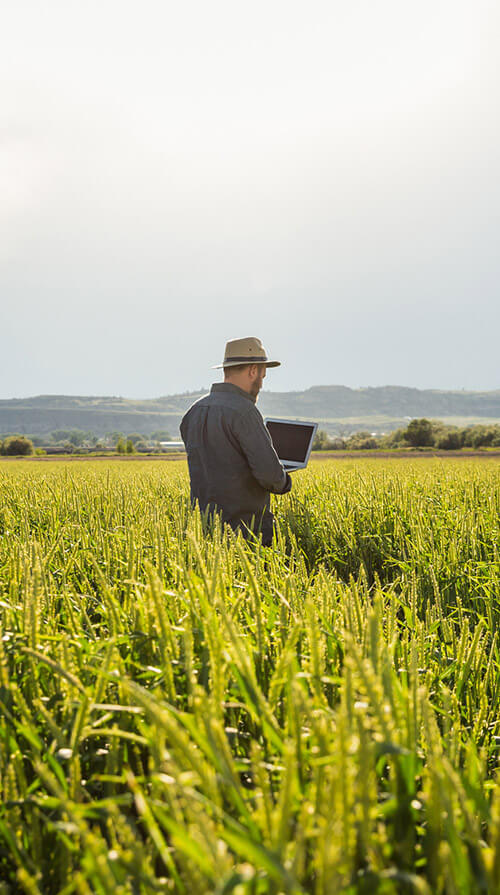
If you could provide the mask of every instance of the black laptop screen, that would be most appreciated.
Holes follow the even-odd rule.
[[[306,458],[310,442],[312,432],[314,427],[307,424],[302,425],[271,421],[267,421],[266,425],[270,434],[276,452],[281,460],[287,460],[303,463]]]

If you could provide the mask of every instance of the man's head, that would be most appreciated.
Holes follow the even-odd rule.
[[[277,361],[269,360],[261,340],[255,337],[244,338],[231,340],[226,343],[224,360],[222,365],[225,381],[236,385],[246,391],[254,397],[257,398],[266,374],[267,367],[275,367],[281,364]]]
[[[245,364],[235,365],[224,368],[224,381],[235,385],[246,391],[256,399],[262,387],[263,381],[266,375],[266,365],[263,363],[253,363],[251,364]]]

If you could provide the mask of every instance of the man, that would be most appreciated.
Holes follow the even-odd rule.
[[[271,545],[273,532],[273,516],[270,510],[270,493],[283,494],[291,490],[291,478],[281,465],[256,403],[268,367],[280,366],[280,361],[269,361],[260,339],[250,337],[227,341],[223,364],[215,368],[224,368],[224,382],[212,385],[211,392],[191,406],[183,418],[180,429],[186,447],[191,483],[191,499],[193,504],[198,503],[202,512],[220,511],[223,522],[246,535],[250,532],[261,533],[263,545]]]

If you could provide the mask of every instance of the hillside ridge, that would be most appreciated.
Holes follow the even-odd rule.
[[[259,408],[264,415],[314,419],[330,432],[341,426],[352,430],[365,427],[378,431],[387,431],[405,423],[409,418],[424,416],[464,425],[484,420],[500,422],[500,390],[482,391],[423,389],[391,385],[387,386],[351,388],[343,385],[316,385],[301,391],[278,392],[263,390],[259,398]],[[39,395],[26,398],[0,399],[0,434],[12,432],[44,434],[55,429],[76,428],[102,435],[111,431],[151,433],[156,430],[167,430],[176,437],[182,415],[193,402],[208,391],[209,388],[140,400],[119,396]]]

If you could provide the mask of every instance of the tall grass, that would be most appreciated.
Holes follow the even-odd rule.
[[[293,493],[276,501],[277,533],[273,548],[250,545],[219,528],[209,531],[189,505],[184,463],[3,464],[0,468],[0,892],[50,895],[171,892],[227,895],[441,893],[500,893],[500,788],[497,782],[499,731],[500,467],[496,461],[317,463],[296,477]]]

